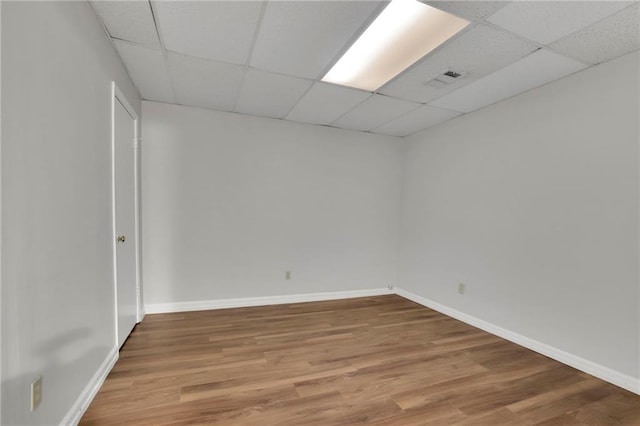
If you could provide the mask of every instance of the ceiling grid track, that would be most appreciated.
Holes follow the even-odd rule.
[[[253,34],[251,45],[244,66],[244,74],[242,77],[241,89],[238,91],[233,107],[232,111],[238,113],[237,109],[240,96],[242,92],[242,87],[244,87],[247,76],[255,47],[261,28],[268,2],[265,0],[263,0],[261,8],[254,33]]]
[[[180,104],[175,88],[175,84],[173,78],[167,52],[161,30],[158,24],[157,12],[154,7],[152,0],[148,0],[148,2],[151,12],[157,37],[160,44],[161,51],[165,67],[170,83],[170,87],[171,93],[176,104]]]
[[[91,2],[142,99],[313,124],[372,133],[403,137],[461,115],[509,98],[594,65],[622,56],[640,48],[638,2],[577,1],[546,4],[530,1],[496,3],[491,1],[457,2],[421,1],[428,5],[469,21],[468,25],[374,90],[360,90],[322,81],[326,74],[387,6],[388,2],[377,0],[354,2],[317,1],[311,2],[231,1],[173,2],[149,0],[145,2]],[[462,74],[461,78],[446,85],[428,85],[429,81],[450,70]]]

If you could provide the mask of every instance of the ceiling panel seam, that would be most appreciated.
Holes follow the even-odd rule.
[[[97,17],[99,22],[102,27],[104,32],[107,36],[112,47],[116,53],[121,62],[130,81],[133,83],[133,79],[132,79],[126,64],[125,64],[123,59],[120,56],[117,49],[115,44],[114,39],[111,35],[104,21],[91,2],[90,5]],[[139,88],[134,84],[133,85],[140,98],[142,99]]]
[[[159,41],[163,59],[164,66],[169,80],[171,93],[174,101],[178,104],[179,103],[172,75],[168,58],[168,54],[165,46],[163,36],[158,24],[158,20],[156,15],[156,11],[152,0],[148,0],[149,6],[151,10],[152,16],[154,22],[154,26],[156,31],[156,35]]]
[[[396,117],[394,117],[386,121],[380,123],[380,124],[369,130],[366,132],[373,133],[374,133],[374,130],[383,126],[393,121],[401,118],[409,114],[414,112],[418,109],[425,105],[420,103],[413,109],[407,111]],[[386,95],[381,95],[384,96]]]
[[[232,110],[233,112],[237,112],[238,103],[247,78],[248,72],[253,54],[257,41],[262,25],[263,20],[266,12],[267,5],[267,1],[263,1],[254,32],[251,44],[244,66],[245,69],[241,84],[239,89],[236,95]]]

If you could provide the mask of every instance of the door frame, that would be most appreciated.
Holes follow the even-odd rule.
[[[118,298],[117,265],[117,257],[116,253],[117,249],[116,208],[116,122],[115,117],[117,102],[121,104],[133,119],[134,125],[133,155],[134,169],[134,233],[135,269],[136,299],[136,322],[138,323],[142,320],[144,313],[142,306],[141,293],[141,279],[140,266],[141,255],[140,253],[141,247],[139,239],[140,235],[140,223],[139,219],[140,205],[139,170],[140,149],[139,130],[139,118],[136,112],[113,80],[111,94],[111,183],[112,189],[111,193],[112,199],[112,237],[114,300],[114,320],[115,330],[114,334],[116,347],[118,344]]]

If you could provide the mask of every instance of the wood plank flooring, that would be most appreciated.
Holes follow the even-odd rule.
[[[533,352],[397,296],[396,295],[321,302],[169,314],[149,315],[136,328],[121,350],[120,358],[81,421],[81,425],[173,425],[196,424],[247,425],[346,425],[363,423],[379,425],[640,425],[640,397]]]

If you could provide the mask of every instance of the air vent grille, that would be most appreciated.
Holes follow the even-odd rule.
[[[449,71],[444,72],[433,77],[425,82],[426,85],[436,88],[442,88],[452,83],[461,78],[464,74],[451,70],[447,70]]]

